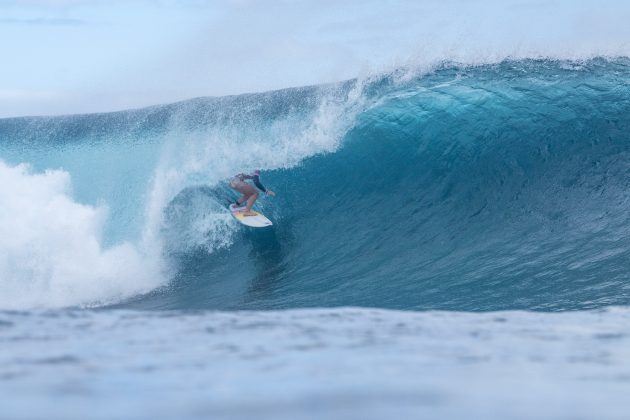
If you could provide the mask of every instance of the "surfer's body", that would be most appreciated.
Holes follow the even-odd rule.
[[[240,173],[230,180],[230,187],[242,194],[242,196],[236,201],[235,206],[240,208],[246,201],[247,205],[243,214],[246,216],[254,216],[255,214],[251,210],[260,193],[250,184],[246,180],[252,180],[255,186],[261,191],[271,196],[275,196],[274,192],[264,187],[264,186],[260,181],[260,171],[256,170],[252,175]]]

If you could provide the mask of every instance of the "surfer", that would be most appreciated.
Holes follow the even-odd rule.
[[[242,195],[235,203],[230,206],[236,208],[241,206],[247,201],[247,205],[245,210],[243,213],[244,216],[255,216],[257,213],[250,211],[258,197],[258,192],[253,186],[246,182],[246,180],[252,180],[255,186],[261,191],[270,196],[275,196],[275,193],[271,190],[264,187],[260,181],[260,170],[256,170],[250,175],[241,173],[232,178],[229,185],[233,189],[242,194]]]

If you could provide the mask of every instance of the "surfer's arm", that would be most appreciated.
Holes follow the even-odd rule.
[[[251,178],[258,189],[264,192],[267,192],[267,190],[261,183],[258,175],[255,175],[251,177]]]

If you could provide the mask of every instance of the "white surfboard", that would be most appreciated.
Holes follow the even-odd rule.
[[[262,214],[253,210],[251,211],[256,214],[253,216],[245,216],[244,214],[246,207],[244,206],[235,208],[233,204],[229,205],[229,209],[233,217],[239,222],[244,225],[257,228],[271,226],[272,222]]]

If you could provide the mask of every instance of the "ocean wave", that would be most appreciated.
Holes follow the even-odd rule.
[[[0,120],[1,157],[12,165],[28,161],[37,171],[61,166],[72,178],[77,204],[97,206],[104,202],[111,213],[103,228],[103,250],[126,243],[138,249],[160,249],[150,254],[170,269],[151,276],[162,287],[121,304],[134,307],[255,309],[349,305],[405,309],[493,310],[504,309],[562,310],[628,304],[627,239],[629,92],[630,68],[627,58],[571,61],[549,60],[517,60],[472,66],[443,63],[428,69],[405,68],[339,84],[223,98],[209,98],[133,111],[99,115]],[[231,175],[254,167],[263,169],[264,180],[279,194],[275,200],[261,199],[258,207],[275,222],[274,228],[262,231],[244,230],[225,215],[225,200],[234,195],[223,181]]]

